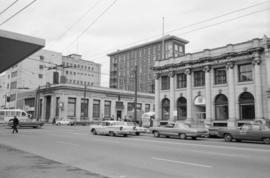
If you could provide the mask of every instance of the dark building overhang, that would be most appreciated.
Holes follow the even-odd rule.
[[[0,73],[1,73],[29,56],[39,50],[45,46],[45,40],[43,39],[33,37],[12,32],[1,30],[0,31]]]

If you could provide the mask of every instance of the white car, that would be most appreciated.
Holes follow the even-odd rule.
[[[128,126],[123,123],[125,122],[117,121],[101,121],[100,123],[91,125],[90,128],[91,133],[94,135],[102,135],[119,136],[126,136],[135,134],[135,128],[132,126]]]
[[[56,123],[54,123],[58,126],[63,125],[74,125],[74,121],[70,119],[65,118],[63,119],[56,120]]]
[[[143,127],[140,127],[137,123],[133,122],[124,122],[125,125],[129,126],[134,127],[135,131],[135,135],[139,136],[141,133],[145,133],[149,132],[149,130]]]

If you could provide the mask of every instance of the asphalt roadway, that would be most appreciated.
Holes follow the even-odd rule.
[[[151,135],[147,134],[140,136],[119,137],[99,136],[93,136],[90,132],[88,126],[46,126],[41,129],[20,129],[18,134],[11,134],[11,129],[0,128],[0,144],[24,151],[57,162],[84,170],[89,171],[113,178],[213,178],[270,178],[270,145],[258,143],[239,143],[233,142],[229,143],[225,142],[221,139],[214,139],[206,138],[195,140],[182,140],[175,138],[155,138]]]

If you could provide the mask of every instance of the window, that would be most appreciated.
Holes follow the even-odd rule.
[[[100,100],[94,100],[93,103],[93,117],[98,118],[100,117]]]
[[[68,116],[71,117],[75,117],[76,115],[76,98],[70,98],[69,96],[68,101]]]
[[[15,71],[11,73],[11,78],[17,77],[18,73],[19,72]]]
[[[240,116],[240,120],[253,120],[255,117],[255,111],[254,102],[254,98],[252,94],[248,92],[245,92],[241,94],[239,98],[239,102]]]
[[[162,120],[169,120],[170,116],[170,100],[166,98],[162,100]]]
[[[195,87],[200,86],[204,86],[205,84],[205,75],[204,71],[195,71],[194,74],[194,85]]]
[[[240,65],[238,66],[239,76],[239,82],[252,81],[252,64],[242,64],[244,65]]]
[[[68,71],[66,71],[67,76],[68,75]]]
[[[226,68],[218,68],[214,70],[215,80],[215,84],[225,84],[227,82],[226,79]]]
[[[43,69],[45,67],[43,65],[39,65],[39,69]]]
[[[43,77],[43,75],[42,74],[38,74],[39,78],[42,79]]]
[[[142,110],[142,104],[141,103],[137,103],[137,110],[140,111]]]
[[[150,104],[145,104],[145,112],[149,112],[150,110]]]
[[[222,94],[220,94],[216,96],[215,103],[215,114],[216,120],[228,120],[228,100],[226,96]]]
[[[17,87],[17,81],[13,81],[15,82],[11,82],[10,87],[10,89],[16,89]]]
[[[58,117],[59,117],[59,109],[60,97],[56,97],[56,108],[55,113],[56,111],[55,116]]]
[[[87,99],[83,99],[85,98],[81,99],[81,118],[86,119],[88,116],[88,112],[89,100]]]
[[[105,101],[104,106],[104,117],[110,117],[111,115],[111,101]]]
[[[186,98],[182,97],[180,97],[177,102],[177,119],[180,120],[185,120],[187,117],[187,102]]]
[[[170,87],[170,80],[169,76],[162,76],[161,79],[161,83],[162,81],[161,86],[162,84],[161,89],[164,90],[168,90]]]
[[[40,55],[42,56],[39,56],[41,61],[45,60],[44,59],[44,56]]]
[[[177,74],[177,88],[186,88],[186,81],[187,83],[186,79],[186,75],[183,73],[179,73],[181,74]]]
[[[134,107],[134,103],[128,103],[128,111],[132,111]]]

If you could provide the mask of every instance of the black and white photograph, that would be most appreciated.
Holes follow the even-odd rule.
[[[270,0],[100,0],[0,0],[0,178],[270,178]]]

